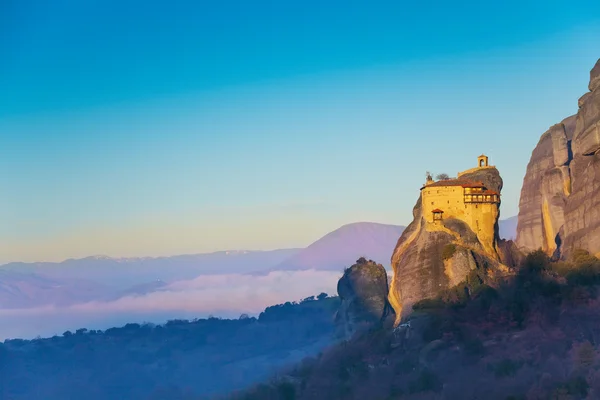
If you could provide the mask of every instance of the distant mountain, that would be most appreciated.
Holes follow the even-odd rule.
[[[401,226],[366,222],[348,224],[326,235],[273,268],[277,270],[303,270],[307,269],[328,270],[341,270],[345,267],[353,265],[358,258],[363,257],[373,260],[389,268],[392,251],[405,227]]]
[[[114,258],[103,256],[94,256],[81,259],[70,259],[62,262],[12,263],[0,266],[0,309],[23,308],[47,305],[62,306],[91,301],[105,301],[114,300],[124,296],[140,296],[159,290],[170,282],[188,280],[204,275],[221,274],[242,274],[270,268],[297,253],[299,249],[285,249],[270,251],[227,251],[204,254],[151,258]]]
[[[500,221],[498,221],[499,225],[499,232],[500,238],[510,240],[515,240],[517,231],[518,216],[514,216]]]
[[[94,256],[81,259],[70,259],[62,262],[12,263],[0,266],[0,271],[12,271],[24,274],[32,274],[54,280],[61,281],[68,279],[83,279],[112,287],[117,290],[129,290],[132,286],[154,282],[158,280],[168,282],[195,278],[199,275],[249,273],[270,268],[278,264],[299,252],[299,249],[282,249],[270,251],[225,251],[203,254],[170,256],[172,257],[116,258],[101,256]]]
[[[0,269],[0,309],[26,308],[50,304],[58,306],[63,306],[81,302],[107,299],[114,292],[111,288],[89,280],[75,279],[69,278],[58,280],[32,273],[25,273]]]

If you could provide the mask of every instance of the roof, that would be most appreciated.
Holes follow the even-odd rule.
[[[466,180],[456,179],[451,179],[447,180],[441,180],[427,185],[422,187],[421,190],[427,187],[433,187],[454,186],[458,186],[474,188],[483,188],[486,186],[482,182],[478,182]]]
[[[440,209],[436,209],[432,210],[432,213],[442,213],[444,212]]]
[[[480,158],[481,157],[488,157],[486,155],[482,154],[478,157]]]

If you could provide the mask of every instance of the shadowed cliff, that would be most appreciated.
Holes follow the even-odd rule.
[[[345,270],[338,283],[337,289],[340,300],[340,308],[336,315],[336,321],[343,337],[349,338],[355,333],[379,323],[392,311],[387,299],[388,291],[388,277],[385,268],[371,260],[368,261],[364,258],[360,258],[355,264]]]

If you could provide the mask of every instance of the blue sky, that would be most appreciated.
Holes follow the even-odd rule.
[[[594,1],[564,2],[431,2],[286,1],[156,2],[96,0],[10,1],[0,3],[0,238],[0,262],[62,259],[97,254],[120,256],[162,255],[232,249],[265,249],[302,246],[345,223],[363,220],[407,225],[426,170],[453,173],[474,166],[478,154],[487,153],[504,178],[502,217],[517,215],[519,190],[529,157],[540,135],[549,127],[577,111],[577,98],[586,92],[590,70],[600,55],[600,4]]]

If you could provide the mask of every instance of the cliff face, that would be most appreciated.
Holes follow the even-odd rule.
[[[567,256],[574,248],[582,248],[596,254],[600,254],[600,59],[590,73],[589,92],[580,98],[578,113],[553,126],[543,134],[532,154],[525,176],[521,193],[516,243],[521,250],[529,251],[541,248],[549,254]]]
[[[341,302],[336,318],[336,322],[343,331],[343,336],[348,337],[363,328],[371,326],[386,317],[391,310],[387,299],[388,289],[388,277],[385,268],[380,264],[361,258],[354,265],[347,269],[339,280],[337,289]]]
[[[442,291],[458,284],[474,269],[491,279],[508,270],[502,261],[515,258],[510,254],[504,254],[506,249],[511,250],[511,245],[499,241],[498,230],[498,214],[494,215],[493,228],[494,236],[491,246],[483,245],[474,231],[466,222],[453,218],[445,219],[441,222],[442,226],[433,227],[426,219],[422,207],[421,196],[413,210],[414,220],[405,230],[399,240],[392,256],[392,263],[394,274],[389,293],[389,300],[396,313],[397,324],[402,317],[410,313],[414,303],[422,299],[434,297]],[[460,179],[482,182],[488,189],[500,193],[503,183],[497,168],[485,168],[461,175]]]

